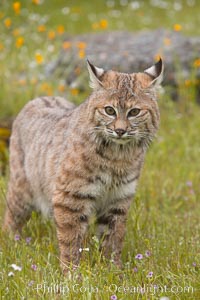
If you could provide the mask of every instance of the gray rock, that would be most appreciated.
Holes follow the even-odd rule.
[[[49,76],[57,76],[66,80],[66,84],[77,87],[84,90],[86,85],[87,75],[85,59],[87,58],[97,66],[107,69],[115,69],[124,72],[134,72],[141,71],[152,65],[156,57],[159,55],[163,58],[165,66],[165,72],[164,85],[168,85],[176,87],[186,80],[191,78],[191,74],[197,78],[197,89],[199,89],[200,67],[194,69],[193,65],[195,60],[200,58],[200,37],[188,37],[178,32],[159,29],[152,31],[143,31],[138,33],[126,32],[112,32],[94,33],[68,37],[66,39],[70,44],[69,48],[65,50],[61,50],[57,60],[51,63],[46,66],[46,74]],[[80,47],[77,46],[80,41],[86,43],[85,53],[85,58],[80,58],[79,55]]]

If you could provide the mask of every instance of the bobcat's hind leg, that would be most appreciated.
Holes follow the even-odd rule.
[[[26,177],[24,166],[24,155],[19,143],[17,136],[12,136],[11,140],[10,149],[10,177],[8,187],[8,191],[6,197],[7,206],[4,220],[3,229],[10,230],[14,232],[21,231],[22,227],[27,219],[31,216],[31,213],[33,209],[32,204],[32,195],[31,191],[30,186]]]
[[[7,203],[7,206],[5,214],[3,229],[5,230],[9,230],[15,232],[20,232],[25,222],[30,218],[32,210],[32,206],[30,203],[30,195],[26,188],[26,183],[25,183],[22,191],[21,189],[21,192],[19,186],[15,186],[14,184],[11,186],[9,188],[6,199]],[[11,180],[10,185],[13,184]]]

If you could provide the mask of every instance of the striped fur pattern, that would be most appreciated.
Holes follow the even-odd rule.
[[[10,178],[8,187],[7,200],[8,205],[5,216],[4,227],[18,232],[34,210],[41,211],[45,216],[52,215],[55,221],[62,265],[65,272],[69,264],[78,265],[80,257],[80,252],[91,215],[96,215],[98,233],[102,241],[102,251],[107,258],[112,254],[116,264],[120,264],[120,257],[128,210],[133,199],[143,163],[146,150],[156,133],[159,125],[159,112],[156,100],[156,87],[162,73],[162,63],[161,61],[143,73],[124,74],[112,71],[105,71],[87,62],[90,75],[90,84],[94,89],[89,98],[78,107],[60,97],[43,97],[30,101],[19,114],[14,122],[10,145]]]

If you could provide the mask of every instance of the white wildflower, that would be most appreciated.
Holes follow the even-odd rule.
[[[79,252],[85,251],[89,252],[89,248],[79,248]]]
[[[11,267],[16,271],[21,271],[22,269],[22,267],[15,265],[17,264],[12,264]]]

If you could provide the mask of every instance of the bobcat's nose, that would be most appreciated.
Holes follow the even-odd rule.
[[[117,136],[121,137],[126,131],[126,130],[119,128],[114,131],[119,135]]]

